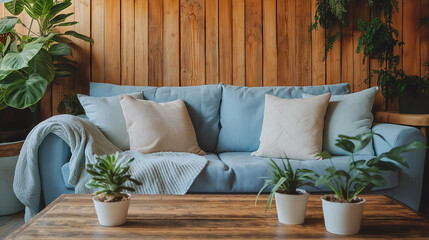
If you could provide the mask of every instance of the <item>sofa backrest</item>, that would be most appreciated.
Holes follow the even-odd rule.
[[[214,152],[216,147],[217,142],[220,129],[219,118],[219,113],[221,98],[221,85],[212,85],[181,87],[158,87],[136,86],[124,86],[102,83],[91,82],[90,87],[90,95],[96,97],[106,97],[135,92],[142,91],[144,99],[159,102],[166,102],[181,99],[185,102],[191,119],[195,129],[198,142],[200,147],[207,152]]]
[[[222,98],[220,114],[220,119],[221,129],[219,134],[219,138],[217,146],[217,152],[247,152],[256,151],[259,146],[259,140],[261,131],[264,112],[265,98],[265,94],[269,94],[283,98],[301,98],[303,93],[318,95],[329,92],[334,95],[346,94],[350,92],[348,83],[331,85],[296,87],[245,87],[226,85],[222,85]]]

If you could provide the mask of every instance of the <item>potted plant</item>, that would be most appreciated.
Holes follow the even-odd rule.
[[[73,31],[63,32],[57,28],[76,25],[77,21],[66,21],[74,13],[61,13],[73,4],[69,0],[0,0],[8,12],[14,16],[0,18],[0,114],[2,118],[0,122],[0,156],[16,151],[16,156],[8,156],[8,159],[0,159],[0,168],[14,167],[23,141],[31,128],[39,122],[38,103],[44,95],[47,88],[55,77],[69,76],[76,68],[76,62],[71,59],[72,53],[71,45],[72,41],[67,37],[74,37],[93,43],[92,39]],[[31,23],[25,24],[17,15],[26,14]],[[1,174],[0,180],[10,183],[14,181]],[[21,25],[26,30],[22,32],[16,30],[16,25]],[[0,191],[8,194],[5,188],[1,187]],[[5,204],[1,207],[12,209]]]
[[[409,167],[404,157],[401,156],[402,153],[427,148],[424,144],[419,142],[415,142],[393,148],[389,151],[373,158],[368,161],[356,159],[355,153],[360,151],[370,143],[374,135],[384,138],[376,133],[371,132],[353,137],[342,135],[336,140],[336,146],[350,153],[349,170],[339,170],[334,166],[329,153],[323,152],[317,155],[323,159],[331,159],[331,166],[325,169],[326,175],[321,176],[316,182],[316,186],[325,185],[329,186],[335,194],[325,195],[321,197],[325,226],[327,231],[335,234],[344,235],[351,235],[359,232],[365,200],[357,195],[368,192],[375,187],[383,187],[388,181],[380,174],[385,171],[399,171],[401,166]]]
[[[135,184],[140,185],[142,183],[132,178],[128,172],[130,168],[130,164],[134,161],[134,158],[127,160],[125,156],[120,157],[118,152],[114,155],[107,155],[103,158],[96,158],[97,162],[94,164],[87,164],[87,172],[93,176],[85,186],[89,188],[99,189],[94,194],[93,200],[98,218],[100,224],[106,226],[116,226],[124,224],[126,221],[131,195],[124,191],[132,192],[136,190],[132,187],[124,186],[126,182],[130,181]]]
[[[261,177],[266,181],[256,197],[255,206],[259,196],[267,187],[272,187],[265,209],[266,213],[271,206],[274,195],[275,195],[276,205],[279,222],[286,224],[301,224],[304,222],[308,197],[309,193],[304,190],[298,188],[305,185],[314,186],[315,176],[316,175],[312,170],[298,168],[294,171],[287,156],[286,158],[287,166],[282,158],[283,168],[282,170],[275,161],[271,159],[268,163],[272,176],[270,177]]]

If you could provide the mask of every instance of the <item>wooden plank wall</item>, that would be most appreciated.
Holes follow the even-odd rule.
[[[355,54],[360,33],[357,28],[358,17],[370,18],[371,14],[365,6],[351,6],[348,18],[348,25],[325,61],[323,61],[325,32],[321,29],[312,32],[308,30],[314,18],[316,0],[90,0],[73,0],[74,19],[80,22],[75,28],[82,33],[91,35],[95,42],[92,46],[78,41],[76,45],[75,58],[79,61],[80,72],[72,78],[56,80],[43,101],[43,116],[57,113],[55,109],[63,94],[78,92],[87,93],[89,81],[128,85],[181,86],[224,83],[237,85],[256,86],[315,85],[350,82],[352,91],[358,91],[376,85],[375,80],[365,81],[371,69],[377,69],[376,61],[372,60],[362,63],[362,54]],[[400,66],[409,74],[423,74],[423,63],[429,60],[429,24],[421,27],[420,19],[425,16],[429,16],[429,0],[399,0],[399,11],[394,18],[394,23],[399,32],[399,37],[406,45],[396,51],[402,57]],[[378,109],[383,109],[383,99],[378,96],[376,105]],[[394,103],[391,108],[397,108]]]

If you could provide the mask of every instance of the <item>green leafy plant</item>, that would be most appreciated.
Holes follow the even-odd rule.
[[[300,194],[297,191],[298,188],[306,185],[315,187],[314,183],[316,174],[311,170],[298,168],[294,171],[290,163],[289,158],[286,157],[287,166],[284,159],[282,159],[283,169],[281,169],[275,161],[271,159],[268,163],[272,176],[270,177],[262,177],[264,180],[264,184],[263,186],[257,195],[255,202],[255,206],[256,205],[258,198],[263,191],[268,187],[272,187],[267,204],[265,210],[266,211],[271,208],[272,202],[275,192],[287,194]]]
[[[33,112],[35,109],[35,105],[43,96],[48,86],[55,77],[60,77],[69,76],[76,68],[76,62],[69,58],[73,56],[71,46],[72,42],[68,37],[73,37],[93,43],[91,38],[83,35],[71,30],[61,33],[57,27],[72,26],[78,23],[75,21],[66,21],[73,13],[62,14],[60,13],[72,5],[71,0],[0,0],[0,3],[4,3],[5,8],[14,16],[11,16],[0,19],[0,33],[5,39],[0,44],[0,110],[8,106],[19,109],[30,108]],[[16,16],[24,11],[31,19],[28,26]],[[14,28],[17,24],[22,25],[26,30],[24,34],[19,32]],[[33,31],[33,23],[37,23],[37,32]]]
[[[129,181],[137,185],[142,185],[138,180],[132,178],[128,172],[130,168],[130,164],[134,161],[134,158],[126,160],[126,156],[119,157],[119,153],[117,151],[115,155],[107,155],[103,158],[96,158],[97,162],[94,164],[87,164],[86,171],[93,176],[91,179],[85,186],[89,188],[100,189],[94,193],[96,195],[100,195],[99,201],[108,202],[121,201],[126,195],[123,194],[124,191],[135,191],[134,188],[125,186],[125,183]]]
[[[326,30],[325,41],[325,59],[327,56],[328,52],[332,49],[335,42],[340,37],[342,28],[347,25],[347,20],[346,18],[350,3],[350,0],[317,0],[316,4],[316,8],[315,19],[314,24],[310,27],[310,31],[317,29],[319,25]],[[334,30],[336,26],[338,26],[338,30]]]
[[[370,55],[378,58],[382,56],[384,58],[388,55],[393,55],[392,45],[396,45],[398,43],[397,38],[397,32],[392,26],[392,17],[395,10],[398,11],[398,4],[397,0],[317,0],[316,5],[315,19],[314,24],[310,27],[310,31],[317,29],[319,25],[326,30],[325,41],[325,59],[328,52],[332,49],[334,44],[338,39],[341,36],[342,30],[347,24],[347,16],[351,5],[360,6],[358,5],[365,4],[374,14],[374,18],[371,20],[363,20],[361,16],[359,19],[359,29],[361,33],[357,49],[358,53],[363,47],[364,51],[365,57]]]
[[[325,170],[327,174],[320,177],[316,182],[316,186],[325,185],[329,186],[334,191],[337,202],[353,202],[358,194],[369,192],[375,187],[382,187],[388,182],[381,174],[385,171],[399,171],[401,166],[408,167],[406,160],[401,154],[403,153],[428,148],[423,143],[417,142],[392,148],[390,151],[381,154],[367,161],[356,159],[355,154],[367,146],[371,141],[374,135],[376,135],[384,140],[382,136],[375,133],[371,132],[352,137],[343,135],[339,135],[339,137],[336,141],[336,146],[351,154],[349,162],[349,170],[337,170],[332,161],[332,156],[327,152],[323,152],[317,155],[323,159],[331,159],[331,165]]]
[[[377,74],[377,85],[380,86],[381,92],[385,99],[385,106],[387,109],[388,101],[392,102],[397,96],[406,91],[411,91],[416,93],[425,94],[429,94],[429,67],[426,63],[425,68],[426,70],[424,76],[420,77],[416,75],[407,75],[403,70],[395,68],[391,69],[385,69],[375,70],[371,73]]]
[[[57,110],[59,113],[64,114],[70,114],[75,115],[84,114],[85,112],[83,108],[78,99],[77,94],[73,94],[65,96],[64,97],[58,105]]]

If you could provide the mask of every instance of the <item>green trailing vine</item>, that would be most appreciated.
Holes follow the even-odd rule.
[[[310,31],[317,29],[319,25],[326,30],[325,45],[325,58],[330,50],[332,49],[335,42],[340,37],[342,28],[347,25],[347,13],[349,8],[350,0],[317,0],[316,5],[317,6],[315,16],[315,20],[314,24],[310,27]],[[337,25],[339,28],[338,30],[334,30]]]
[[[347,15],[351,5],[352,4],[358,5],[365,4],[371,14],[371,19],[364,19],[360,16],[358,22],[358,28],[360,35],[356,52],[363,54],[363,65],[367,58],[377,59],[380,69],[371,71],[366,81],[377,75],[377,83],[386,101],[386,109],[388,101],[392,101],[400,94],[406,90],[410,90],[418,93],[429,94],[429,76],[427,66],[426,67],[426,72],[423,77],[409,75],[405,74],[404,71],[397,68],[400,58],[394,51],[396,47],[401,47],[404,43],[398,40],[398,32],[393,25],[393,16],[399,9],[398,0],[317,0],[316,4],[315,23],[311,26],[310,31],[317,29],[319,25],[326,30],[325,41],[325,60],[328,53],[333,47],[335,42],[340,38],[343,27],[347,25]],[[429,22],[429,17],[421,18],[421,24],[425,24]]]

